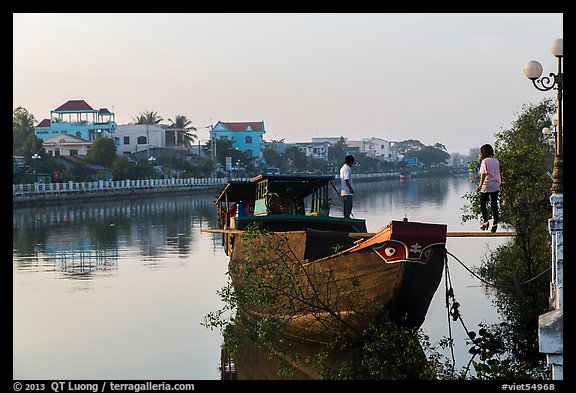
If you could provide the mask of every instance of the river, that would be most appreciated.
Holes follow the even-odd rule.
[[[13,379],[56,380],[60,379],[201,380],[221,380],[220,361],[222,338],[219,331],[206,329],[202,324],[206,315],[223,307],[217,291],[227,283],[227,258],[223,251],[219,234],[200,232],[204,228],[216,228],[216,212],[213,202],[217,192],[205,191],[188,196],[161,197],[32,208],[13,208]],[[463,208],[469,202],[462,196],[475,188],[467,177],[430,177],[405,180],[395,179],[357,183],[353,214],[357,218],[366,218],[368,230],[374,232],[394,218],[448,224],[448,232],[479,231],[479,221],[462,223]],[[460,311],[468,329],[477,330],[478,324],[498,322],[499,316],[492,303],[493,294],[461,265],[471,268],[479,265],[489,252],[510,239],[505,237],[449,237],[446,246],[449,254],[448,265],[455,298],[461,304]],[[456,343],[454,355],[459,368],[466,364],[469,358],[465,332],[459,322],[449,322],[445,302],[444,276],[422,327],[433,344],[451,334]],[[335,202],[331,214],[342,215],[342,204]]]

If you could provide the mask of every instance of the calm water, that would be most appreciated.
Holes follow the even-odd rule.
[[[213,201],[216,192],[203,192],[193,196],[93,203],[80,206],[56,206],[44,208],[13,210],[13,379],[138,379],[219,380],[221,334],[201,326],[204,316],[222,306],[216,291],[226,284],[227,259],[220,244],[220,235],[202,232],[201,228],[216,228],[216,215]],[[392,219],[445,223],[450,231],[478,231],[479,222],[461,223],[462,208],[468,202],[462,196],[474,188],[467,177],[447,178],[429,178],[358,183],[353,213],[356,218],[367,218],[368,231],[376,231]],[[499,321],[492,303],[492,294],[453,258],[449,257],[450,274],[456,299],[461,305],[460,311],[468,329],[476,330],[479,322],[491,323]],[[488,238],[448,238],[447,249],[468,267],[478,266],[489,251],[508,240],[502,237]],[[433,343],[449,335],[443,278],[423,326]],[[465,333],[459,323],[452,323],[452,334],[457,344],[455,355],[460,366],[468,361]],[[341,204],[335,201],[331,214],[341,215]]]

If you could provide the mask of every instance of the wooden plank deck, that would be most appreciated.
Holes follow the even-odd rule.
[[[520,235],[516,232],[495,232],[493,233],[488,231],[484,232],[476,231],[478,232],[453,232],[447,231],[447,237],[512,237]],[[200,232],[219,233],[240,234],[244,232],[243,230],[231,229],[201,229]],[[356,237],[360,238],[364,237],[368,238],[373,236],[377,233],[349,233],[349,237]]]
[[[492,232],[487,231],[485,232],[447,232],[447,237],[510,237],[519,236],[518,232],[496,232],[492,233]]]

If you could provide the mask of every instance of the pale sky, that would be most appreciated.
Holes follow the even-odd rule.
[[[469,150],[494,141],[494,134],[510,127],[525,104],[535,104],[547,97],[555,98],[555,91],[539,92],[523,74],[523,66],[533,59],[543,64],[544,76],[557,71],[557,60],[550,52],[552,41],[563,36],[563,14],[559,13],[407,13],[219,13],[14,13],[13,18],[13,109],[24,106],[39,122],[68,100],[84,100],[94,108],[107,108],[115,113],[117,124],[127,124],[146,111],[157,112],[167,124],[178,115],[184,115],[198,128],[217,122],[265,121],[265,140],[283,139],[287,142],[306,142],[313,137],[344,136],[352,141],[373,136],[392,141],[416,139],[427,145],[444,144],[449,152],[467,154]],[[202,141],[208,138],[208,129],[200,128],[197,133]]]

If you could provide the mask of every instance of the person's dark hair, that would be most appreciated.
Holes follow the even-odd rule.
[[[491,145],[490,144],[486,144],[482,146],[481,146],[480,150],[482,159],[489,157],[494,156],[494,151]]]
[[[345,158],[345,163],[350,165],[354,163],[354,159],[355,160],[353,155],[347,155]]]

